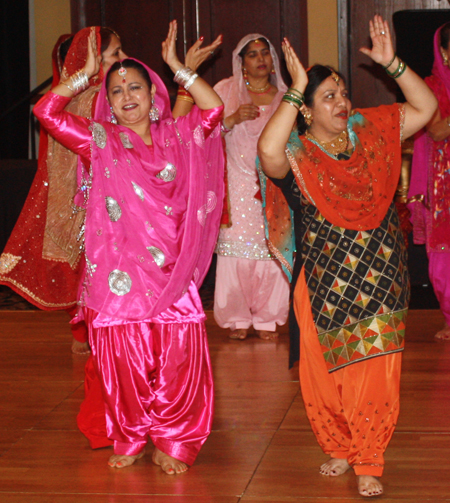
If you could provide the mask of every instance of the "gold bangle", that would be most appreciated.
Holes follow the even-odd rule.
[[[194,104],[195,103],[192,97],[185,96],[181,95],[177,95],[177,100],[181,100],[186,101],[192,104]]]

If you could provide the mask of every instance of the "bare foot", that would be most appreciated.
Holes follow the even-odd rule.
[[[450,328],[446,323],[443,328],[435,334],[435,338],[441,341],[450,341]]]
[[[263,339],[264,340],[277,341],[279,336],[279,334],[278,333],[274,331],[258,330],[256,332],[259,338]]]
[[[341,475],[351,468],[346,459],[330,458],[330,460],[325,463],[321,466],[319,471],[322,475],[334,477]]]
[[[143,450],[138,454],[134,456],[122,455],[118,454],[114,454],[109,458],[108,463],[109,466],[117,468],[122,468],[130,466],[137,460],[144,456],[145,451]]]
[[[360,495],[367,497],[371,497],[381,495],[383,492],[383,487],[380,481],[377,477],[366,475],[358,475],[357,478],[358,490]]]
[[[72,353],[77,354],[89,354],[91,351],[88,342],[80,342],[75,339],[73,339],[71,349]]]
[[[187,471],[188,467],[185,463],[174,458],[164,453],[156,447],[153,453],[152,460],[156,465],[161,466],[162,470],[167,474],[172,475],[176,474],[180,474]]]
[[[229,335],[230,340],[231,339],[235,339],[242,340],[246,339],[248,331],[247,329],[236,329],[232,331],[231,331]]]

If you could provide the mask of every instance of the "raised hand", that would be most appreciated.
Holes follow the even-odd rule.
[[[393,60],[395,53],[392,42],[392,40],[388,23],[380,15],[375,15],[373,19],[369,23],[369,30],[372,43],[372,49],[365,47],[360,48],[360,52],[361,52],[369,57],[375,62],[384,66],[388,65]]]
[[[186,55],[185,65],[195,71],[204,61],[213,56],[215,51],[222,43],[222,35],[220,35],[209,45],[201,48],[204,38],[202,37],[195,42],[188,51]]]
[[[168,34],[166,38],[162,43],[162,55],[163,59],[168,65],[175,74],[179,69],[183,66],[179,60],[176,51],[177,22],[178,21],[174,20],[169,23],[169,29]]]
[[[288,39],[285,37],[282,43],[282,48],[285,58],[287,68],[292,79],[292,87],[298,90],[303,93],[305,89],[308,82],[308,77],[306,72],[303,66],[294,50],[291,45]]]
[[[87,57],[85,65],[83,70],[89,78],[90,78],[98,73],[100,69],[101,57],[98,53],[97,43],[95,29],[96,28],[92,27],[88,38]]]

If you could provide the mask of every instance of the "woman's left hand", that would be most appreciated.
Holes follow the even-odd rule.
[[[370,36],[372,41],[372,49],[365,47],[360,48],[360,52],[361,52],[369,57],[375,62],[384,66],[388,65],[394,57],[395,53],[392,42],[389,26],[386,20],[384,20],[380,15],[375,15],[373,19],[369,23]]]
[[[203,37],[199,38],[191,47],[186,54],[185,65],[194,71],[206,60],[214,55],[215,50],[222,44],[222,35],[219,35],[209,46],[201,47],[204,39]]]
[[[169,29],[168,34],[166,40],[162,42],[162,55],[163,59],[168,65],[171,69],[174,74],[183,66],[179,60],[176,51],[177,22],[178,21],[174,20],[169,23]]]

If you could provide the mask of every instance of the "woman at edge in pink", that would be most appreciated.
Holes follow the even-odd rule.
[[[434,61],[431,75],[424,80],[438,99],[438,108],[429,124],[417,135],[414,145],[414,152],[409,197],[415,200],[410,206],[414,228],[413,233],[415,244],[425,244],[429,261],[429,276],[445,320],[445,326],[434,335],[436,339],[450,342],[450,175],[448,168],[450,161],[450,72],[449,64],[450,54],[450,23],[446,23],[437,30],[434,37]],[[416,196],[424,196],[424,202]]]
[[[278,262],[268,247],[265,237],[262,204],[259,194],[259,183],[255,164],[257,141],[265,125],[278,106],[287,87],[282,80],[278,57],[272,44],[260,34],[249,34],[240,40],[232,54],[233,76],[218,83],[214,88],[224,102],[225,108],[224,128],[226,147],[228,187],[228,204],[231,226],[221,228],[216,249],[218,256],[214,308],[215,319],[220,326],[231,330],[230,339],[245,339],[252,324],[260,338],[267,340],[277,340],[276,324],[283,325],[287,320],[289,305],[289,284]]]
[[[213,405],[212,375],[201,303],[197,289],[207,271],[217,235],[223,194],[223,163],[219,125],[223,109],[221,100],[207,83],[179,62],[175,52],[176,22],[172,21],[163,49],[163,58],[175,74],[175,81],[190,91],[197,105],[187,116],[174,121],[171,115],[168,93],[161,79],[151,70],[135,60],[125,60],[112,66],[101,88],[96,111],[97,120],[91,121],[63,111],[67,103],[99,69],[94,36],[90,40],[88,61],[83,69],[45,95],[35,108],[35,114],[55,138],[76,152],[82,159],[79,172],[79,190],[74,203],[86,209],[84,249],[86,264],[84,279],[79,292],[80,317],[86,320],[95,367],[102,384],[108,437],[114,440],[114,453],[107,462],[111,467],[124,468],[143,456],[149,435],[154,445],[153,461],[169,474],[185,472],[194,461],[211,428]]]

